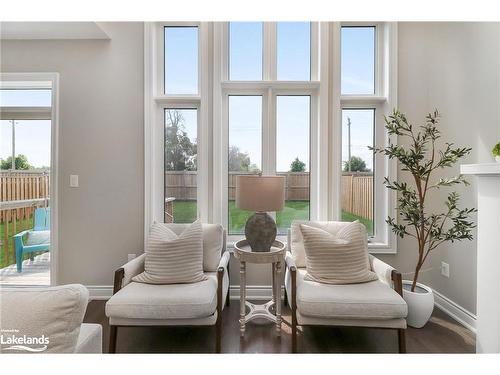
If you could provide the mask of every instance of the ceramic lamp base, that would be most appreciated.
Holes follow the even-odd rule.
[[[272,245],[275,240],[277,232],[276,224],[272,217],[265,212],[257,212],[247,220],[245,227],[245,236],[252,250],[256,252],[266,252],[270,251]]]

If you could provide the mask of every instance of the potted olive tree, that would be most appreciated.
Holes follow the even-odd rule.
[[[408,236],[416,239],[418,256],[412,280],[403,280],[403,296],[408,305],[408,314],[407,321],[410,326],[418,328],[425,326],[432,313],[434,304],[432,289],[418,282],[419,274],[426,260],[443,242],[451,241],[472,240],[472,230],[475,226],[470,219],[471,213],[475,212],[475,208],[459,208],[459,193],[451,191],[443,203],[442,211],[434,211],[440,207],[426,205],[431,194],[436,190],[459,184],[469,185],[467,181],[461,176],[435,178],[436,172],[452,166],[461,158],[469,154],[472,149],[455,147],[452,143],[444,143],[440,148],[438,144],[441,134],[437,127],[439,118],[437,110],[427,116],[424,125],[416,127],[409,123],[405,115],[397,109],[385,120],[389,136],[398,136],[397,144],[390,143],[384,148],[373,148],[375,153],[380,153],[399,162],[400,170],[411,174],[410,183],[385,179],[384,183],[387,188],[397,192],[397,218],[389,216],[386,221],[396,235],[402,238]]]

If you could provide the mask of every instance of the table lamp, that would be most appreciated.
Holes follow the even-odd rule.
[[[245,236],[252,250],[258,252],[264,252],[269,251],[276,237],[277,231],[276,224],[272,217],[266,213],[269,212],[282,210],[284,206],[285,192],[284,188],[285,180],[284,176],[241,175],[240,175],[236,177],[236,207],[244,210],[248,210],[256,212],[247,221],[245,227]]]

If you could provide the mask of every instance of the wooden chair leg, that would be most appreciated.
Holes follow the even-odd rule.
[[[404,329],[398,329],[398,341],[399,353],[406,353],[406,343],[405,334],[406,330]]]
[[[230,287],[228,287],[228,289],[226,299],[226,306],[229,306],[230,304]],[[227,269],[228,279],[230,276],[230,268],[229,268],[230,266],[228,262]]]
[[[216,353],[221,353],[221,347],[222,323],[222,319],[218,319],[216,323]]]
[[[110,329],[109,346],[109,353],[116,353],[116,349],[117,333],[117,328],[119,327],[112,325],[110,325]]]
[[[292,317],[292,353],[297,353],[297,326],[296,319],[293,319]]]

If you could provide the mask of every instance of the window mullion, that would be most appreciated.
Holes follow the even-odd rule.
[[[270,88],[263,92],[262,99],[263,102],[262,109],[262,174],[267,175],[274,174],[274,167],[273,160],[275,159],[275,155],[273,159],[272,150],[276,148],[272,146],[274,142],[275,145],[275,136],[272,136],[272,129],[276,127],[273,123],[272,113],[273,111],[273,102],[272,91]]]
[[[275,81],[277,76],[276,70],[277,60],[276,50],[277,50],[276,22],[264,22],[263,27],[263,81]]]
[[[310,61],[310,77],[311,81],[320,81],[320,64],[319,66],[320,53],[319,52],[321,47],[320,45],[321,41],[320,36],[320,24],[317,22],[311,22],[310,26],[311,30],[310,35],[311,40],[310,41],[311,50]]]

